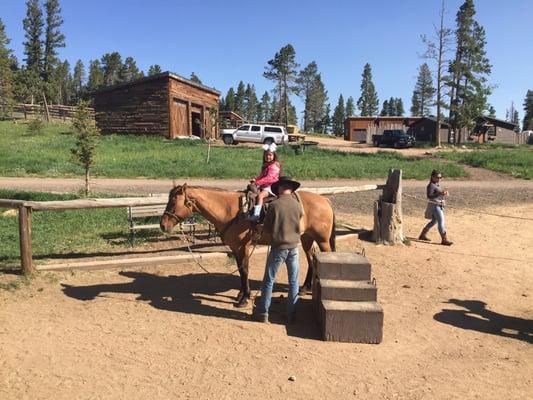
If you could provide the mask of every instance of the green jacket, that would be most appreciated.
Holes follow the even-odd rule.
[[[270,235],[272,239],[271,248],[286,249],[296,248],[300,240],[300,220],[303,215],[303,211],[299,202],[291,195],[282,195],[272,202],[269,207],[266,215],[263,230]]]

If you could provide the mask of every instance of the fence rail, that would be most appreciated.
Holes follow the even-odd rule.
[[[111,208],[156,205],[166,205],[168,201],[168,194],[158,194],[150,197],[108,198],[82,199],[58,201],[29,201],[10,199],[0,199],[0,208],[5,208],[18,209],[19,213],[19,224],[21,267],[26,274],[35,272],[35,270],[32,260],[32,213],[35,211],[59,211],[79,209]],[[334,194],[378,190],[384,189],[386,185],[374,184],[369,185],[317,188],[307,188],[304,190],[319,194]]]
[[[46,107],[40,104],[17,104],[13,106],[12,117],[16,119],[35,119],[39,118],[44,119],[49,115],[50,120],[67,121],[72,120],[75,114],[76,108],[75,106],[58,105],[49,105]],[[89,108],[90,115],[94,118],[94,109]]]

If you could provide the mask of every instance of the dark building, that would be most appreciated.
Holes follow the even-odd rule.
[[[178,136],[196,136],[204,138],[216,138],[218,134],[217,126],[214,122],[217,118],[220,92],[212,88],[199,84],[168,71],[129,82],[100,89],[92,93],[94,100],[95,117],[98,128],[104,133],[127,133],[153,135],[160,135],[172,139]]]
[[[437,122],[435,118],[431,117],[423,117],[411,124],[407,132],[411,135],[414,136],[417,141],[436,142],[435,131],[436,133],[436,126]],[[439,132],[440,136],[440,141],[443,143],[449,142],[448,141],[449,124],[442,121],[441,120]]]
[[[480,143],[490,142],[508,144],[517,144],[518,135],[515,131],[516,125],[510,122],[504,121],[494,118],[486,116],[482,116],[475,118],[476,125],[473,133],[470,138],[479,142]]]

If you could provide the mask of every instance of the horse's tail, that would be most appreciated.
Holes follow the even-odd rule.
[[[329,243],[331,248],[331,251],[334,252],[336,251],[336,221],[335,214],[333,211],[333,219],[330,237],[329,239]]]

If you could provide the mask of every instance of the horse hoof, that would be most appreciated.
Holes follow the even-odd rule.
[[[312,288],[307,286],[302,286],[299,291],[299,295],[302,296],[310,294],[312,294]]]
[[[243,297],[241,300],[234,304],[235,309],[236,308],[243,308],[247,306],[248,304],[248,299],[247,297]]]

